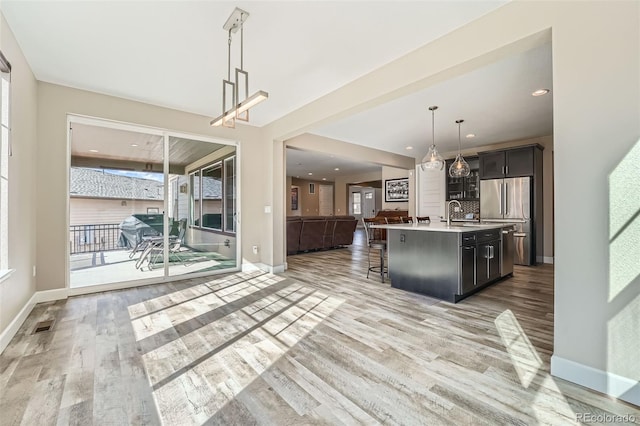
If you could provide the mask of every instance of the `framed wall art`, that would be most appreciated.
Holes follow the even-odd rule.
[[[385,180],[385,202],[409,202],[409,178],[398,178],[396,179],[389,179]]]

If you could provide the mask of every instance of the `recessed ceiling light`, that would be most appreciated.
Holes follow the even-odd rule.
[[[408,150],[412,150],[413,148],[413,146],[406,146],[405,149]]]
[[[323,182],[324,181],[328,180],[326,178],[322,178]]]
[[[132,144],[129,146],[133,147],[137,147],[139,145],[137,144]]]
[[[468,134],[467,133],[466,138],[474,138],[476,135],[472,133]]]
[[[539,89],[535,91],[530,95],[535,96],[541,96],[549,93],[551,91],[548,89]]]
[[[94,149],[90,149],[89,152],[96,153],[100,152],[99,151]]]
[[[295,177],[297,178],[301,177],[299,176],[299,175]]]
[[[308,173],[309,177],[310,176],[314,174],[311,172]]]
[[[339,171],[341,169],[337,167],[333,169],[336,171]]]

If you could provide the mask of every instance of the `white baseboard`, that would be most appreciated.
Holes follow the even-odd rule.
[[[640,406],[640,382],[612,373],[600,370],[559,357],[552,354],[551,361],[551,374],[556,377],[581,385],[636,405]]]
[[[1,354],[16,334],[36,304],[37,294],[39,293],[35,292],[32,296],[27,302],[16,316],[0,335],[0,352]]]
[[[285,264],[279,264],[281,265],[269,266],[271,270],[270,271],[270,272],[275,274],[278,273],[284,273],[286,269],[286,268]]]
[[[242,266],[241,271],[244,272],[264,271],[266,271],[258,266],[262,264],[250,263],[243,263]]]
[[[65,288],[61,288],[59,289],[48,290],[42,291],[37,291],[34,295],[35,299],[35,303],[40,303],[53,301],[66,299],[69,294],[69,289]]]
[[[552,256],[544,256],[543,261],[544,263],[549,264],[554,264],[554,257]]]
[[[285,264],[277,265],[273,266],[262,263],[242,263],[242,272],[250,272],[258,270],[271,273],[273,274],[280,273],[284,272],[286,268]]]

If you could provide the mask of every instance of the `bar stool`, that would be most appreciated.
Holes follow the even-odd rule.
[[[383,230],[384,229],[370,228],[371,225],[378,224],[386,224],[386,220],[379,218],[362,218],[367,240],[368,252],[368,263],[367,280],[369,277],[369,273],[372,272],[380,273],[381,280],[384,284],[384,274],[388,272],[384,262],[387,245],[387,240],[382,238]],[[370,256],[373,249],[379,251],[380,261],[379,265],[371,266],[371,258]]]

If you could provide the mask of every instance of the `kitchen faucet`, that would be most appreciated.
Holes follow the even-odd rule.
[[[451,203],[455,202],[458,206],[461,212],[462,212],[462,208],[461,203],[457,200],[450,200],[447,204],[447,226],[450,226],[451,224],[451,216],[450,207]]]

